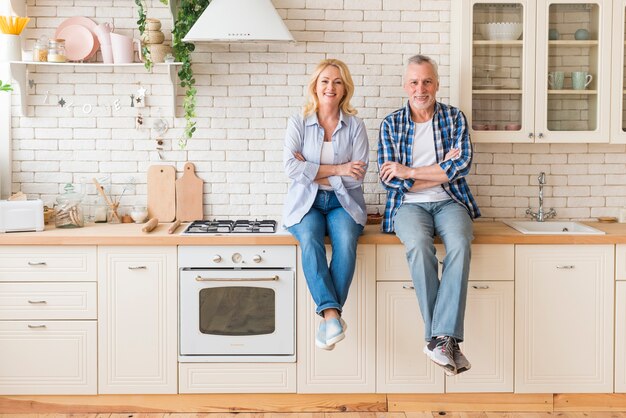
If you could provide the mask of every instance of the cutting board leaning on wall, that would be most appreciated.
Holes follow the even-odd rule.
[[[173,222],[176,216],[176,194],[175,190],[176,184],[176,172],[175,167],[166,165],[153,165],[148,168],[147,177],[147,194],[148,214],[149,218],[157,218],[159,222]]]
[[[192,162],[187,162],[184,167],[184,171],[182,176],[176,180],[176,219],[182,222],[187,222],[203,219],[203,180],[198,177],[195,173],[195,166]]]

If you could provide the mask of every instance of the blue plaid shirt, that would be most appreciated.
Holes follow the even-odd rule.
[[[449,181],[441,185],[450,197],[464,206],[470,215],[474,219],[480,216],[479,209],[464,178],[470,171],[473,150],[464,114],[457,108],[436,101],[433,121],[434,141],[437,161],[442,170],[447,174]],[[407,100],[406,106],[395,111],[386,117],[381,124],[378,147],[378,159],[379,169],[385,161],[397,162],[408,167],[412,167],[412,150],[415,125],[411,118],[410,106]],[[394,226],[393,220],[397,211],[403,202],[405,193],[413,186],[415,180],[394,178],[389,181],[381,183],[387,191],[387,201],[382,226],[383,232],[394,232]],[[457,148],[461,151],[459,157],[452,160],[443,161],[444,155],[453,148]]]

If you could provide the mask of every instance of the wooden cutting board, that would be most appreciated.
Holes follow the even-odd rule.
[[[176,180],[176,218],[182,222],[186,222],[203,219],[203,180],[198,177],[195,173],[195,165],[189,161],[184,167],[184,172],[182,176]]]
[[[175,191],[176,183],[176,172],[175,167],[166,165],[153,165],[148,168],[147,177],[147,189],[148,218],[156,217],[161,222],[174,222],[176,215],[176,195]]]

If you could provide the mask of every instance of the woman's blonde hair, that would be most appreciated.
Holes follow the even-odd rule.
[[[310,79],[307,90],[308,94],[307,101],[303,109],[303,113],[305,117],[318,111],[319,107],[319,101],[316,92],[316,85],[321,72],[329,66],[333,66],[338,69],[345,89],[345,94],[339,104],[340,109],[344,114],[351,115],[357,115],[357,110],[349,104],[354,92],[354,84],[349,70],[346,64],[339,60],[335,59],[325,59],[320,62],[314,71]]]

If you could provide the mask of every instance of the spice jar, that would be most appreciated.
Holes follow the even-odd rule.
[[[48,55],[48,43],[47,38],[41,38],[35,42],[33,49],[33,61],[38,62],[46,62]]]
[[[50,39],[49,43],[48,56],[47,55],[48,62],[54,62],[61,63],[66,62],[65,39]]]
[[[83,211],[81,202],[83,197],[80,193],[76,193],[72,184],[68,183],[64,188],[65,192],[58,197],[57,200],[55,224],[57,228],[72,228],[83,227],[84,225]]]
[[[107,223],[107,218],[108,206],[106,202],[102,196],[99,196],[96,201],[94,207],[94,221],[97,223]]]

